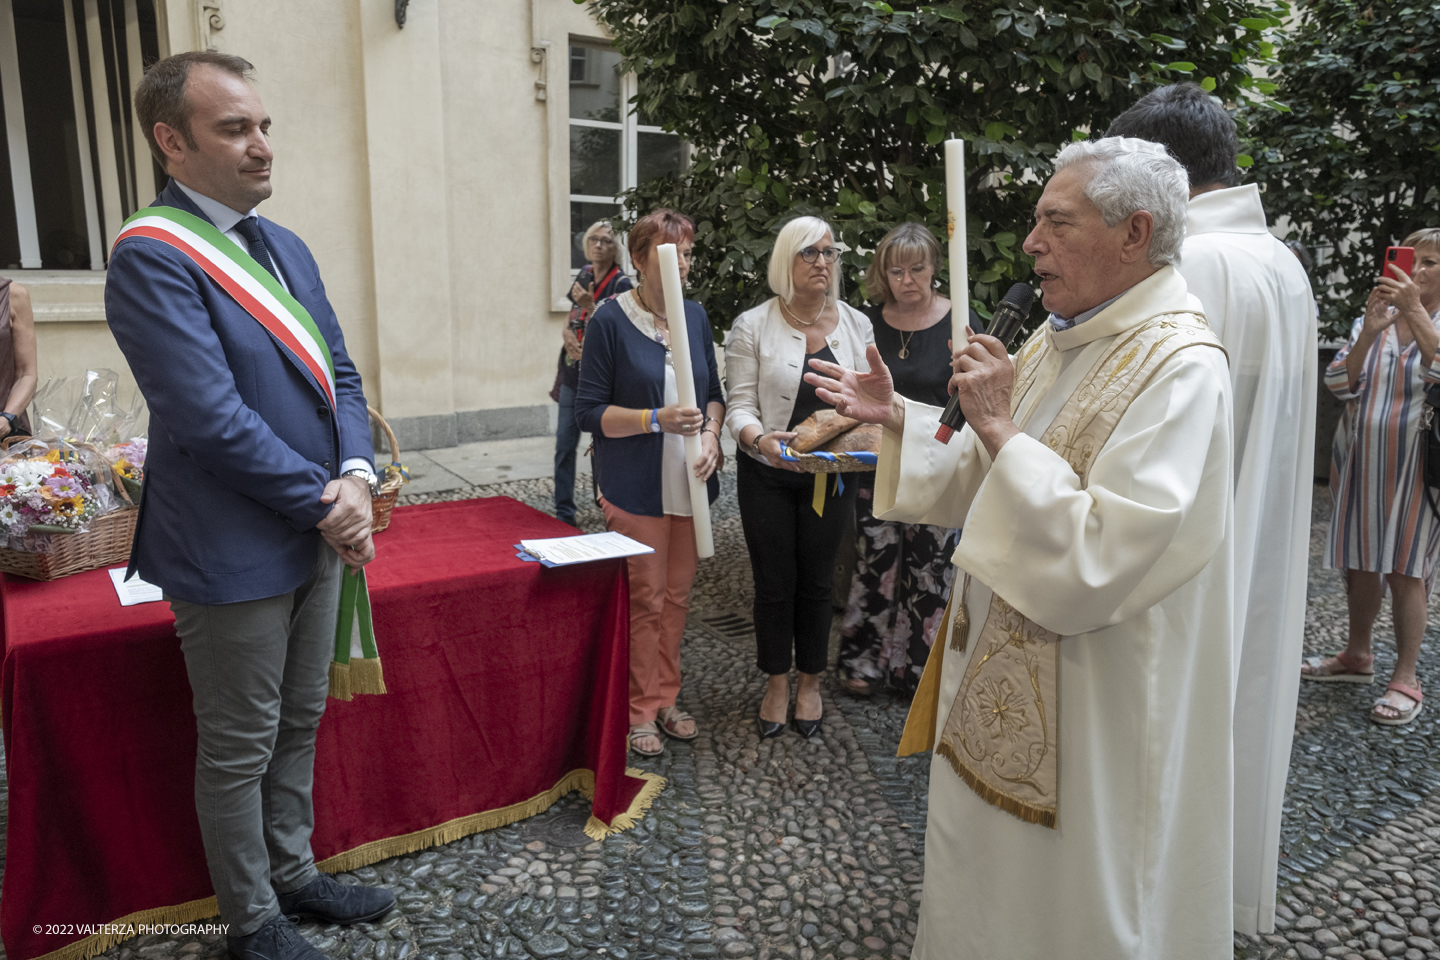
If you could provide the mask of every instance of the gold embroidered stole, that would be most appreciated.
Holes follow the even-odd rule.
[[[995,592],[935,749],[981,798],[1026,821],[1055,828],[1058,814],[1058,635],[1027,618]],[[1162,314],[1117,337],[1066,402],[1040,440],[1067,461],[1085,487],[1092,464],[1130,404],[1157,371],[1174,353],[1191,346],[1223,347],[1202,317],[1187,313]],[[1031,390],[1047,353],[1054,349],[1043,327],[1017,353],[1013,408]],[[965,602],[969,584],[968,574],[960,587],[954,622],[949,625],[947,642],[950,649],[962,653],[967,647],[970,624]]]

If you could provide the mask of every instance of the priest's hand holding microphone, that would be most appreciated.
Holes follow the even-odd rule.
[[[974,334],[956,350],[953,343],[952,366],[955,371],[950,383],[951,400],[942,417],[937,439],[948,443],[949,434],[968,422],[993,458],[1018,429],[1012,421],[1010,403],[1015,369],[1008,353],[1008,341],[1013,338],[1033,302],[1033,290],[1022,284],[1016,284],[997,307],[992,328],[998,336]],[[812,371],[804,378],[816,387],[819,398],[835,406],[837,413],[864,422],[880,424],[892,432],[903,433],[905,418],[905,401],[894,389],[892,378],[873,344],[866,350],[871,372],[862,374],[822,360],[810,360]]]

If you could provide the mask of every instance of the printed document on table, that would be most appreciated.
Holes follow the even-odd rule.
[[[522,540],[521,547],[532,556],[557,566],[654,553],[652,548],[616,532],[601,533],[548,539]]]
[[[124,581],[126,570],[125,566],[108,569],[121,606],[130,606],[150,602],[157,602],[163,599],[162,591],[160,587],[143,580],[137,575],[128,581]]]

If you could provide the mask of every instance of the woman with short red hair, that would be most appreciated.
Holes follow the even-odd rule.
[[[652,547],[655,553],[628,559],[630,590],[630,748],[644,757],[662,753],[661,733],[685,741],[697,737],[695,720],[675,705],[681,683],[680,648],[697,560],[683,437],[699,434],[703,452],[694,472],[707,482],[709,501],[718,497],[719,433],[725,409],[717,372],[712,328],[701,305],[686,299],[684,318],[675,318],[689,340],[698,407],[679,406],[671,348],[671,319],[666,316],[656,248],[663,243],[676,243],[682,282],[688,274],[694,231],[690,218],[662,207],[642,218],[628,233],[631,260],[640,278],[638,287],[600,305],[589,322],[575,406],[576,421],[595,438],[594,472],[608,528]]]

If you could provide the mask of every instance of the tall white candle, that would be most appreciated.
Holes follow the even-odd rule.
[[[661,282],[663,288],[666,314],[669,319],[671,349],[679,404],[683,407],[698,407],[681,280],[679,273],[677,247],[672,243],[657,246]],[[702,454],[701,439],[697,434],[684,437],[686,468],[689,485],[692,517],[699,559],[705,559],[714,555],[714,549],[707,484],[695,476],[695,466]]]
[[[964,153],[964,140],[950,139],[945,141],[946,202],[949,240],[950,298],[952,302],[952,339],[957,348],[965,342],[969,311],[967,252],[967,234]]]

